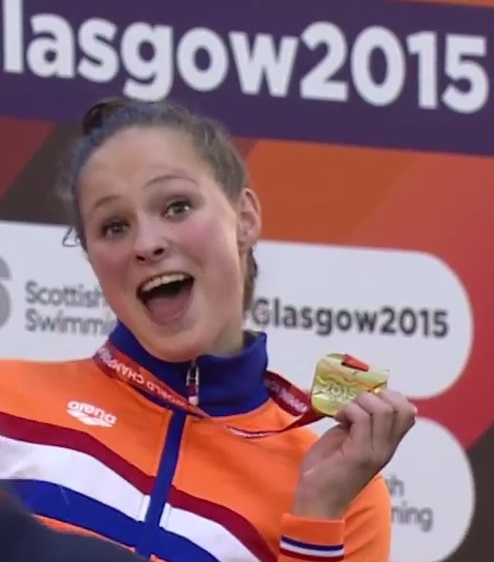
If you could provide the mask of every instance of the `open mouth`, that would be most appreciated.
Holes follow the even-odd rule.
[[[163,324],[175,319],[182,314],[185,310],[189,301],[194,282],[194,278],[190,275],[185,273],[172,273],[157,276],[141,284],[137,290],[137,296],[147,309],[156,323]]]

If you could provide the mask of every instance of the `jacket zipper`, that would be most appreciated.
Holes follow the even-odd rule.
[[[166,439],[162,449],[157,476],[152,492],[149,505],[143,525],[143,530],[135,549],[136,553],[149,559],[154,552],[155,535],[160,529],[160,522],[173,480],[178,460],[187,415],[186,411],[173,411],[168,427]],[[199,370],[196,364],[192,363],[186,374],[186,388],[188,402],[196,407],[199,403]],[[167,531],[162,528],[163,533]]]

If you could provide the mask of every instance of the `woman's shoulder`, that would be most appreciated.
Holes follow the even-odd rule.
[[[23,385],[27,376],[32,381],[34,378],[45,377],[67,376],[67,373],[83,370],[89,367],[90,359],[79,359],[59,361],[42,361],[14,358],[0,358],[0,388],[11,385],[16,386]]]
[[[9,412],[15,416],[17,411],[22,413],[38,410],[41,404],[52,402],[58,395],[70,393],[71,389],[79,388],[86,374],[90,376],[94,369],[90,360],[81,359],[70,361],[39,361],[19,359],[0,359],[0,413]]]

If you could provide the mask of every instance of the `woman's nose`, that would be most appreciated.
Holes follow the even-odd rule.
[[[148,261],[158,261],[166,254],[167,244],[162,234],[151,228],[141,228],[135,240],[135,251],[136,259],[141,262]]]

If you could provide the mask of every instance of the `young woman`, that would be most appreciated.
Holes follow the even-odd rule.
[[[292,562],[299,560],[386,562],[390,551],[390,500],[380,472],[414,422],[416,410],[405,398],[391,390],[361,394],[338,416],[341,423],[319,439],[304,427],[285,431],[294,420],[292,404],[304,402],[304,395],[267,371],[266,335],[243,331],[244,314],[252,296],[257,269],[252,251],[261,231],[260,205],[248,182],[245,165],[220,125],[168,103],[141,103],[118,99],[98,103],[83,119],[83,135],[74,150],[64,185],[72,206],[75,229],[118,324],[105,345],[90,359],[55,363],[6,361],[0,369],[0,477],[11,480],[15,491],[42,520],[56,526],[98,534],[132,548],[144,556],[174,562]],[[283,400],[287,391],[295,400]]]

